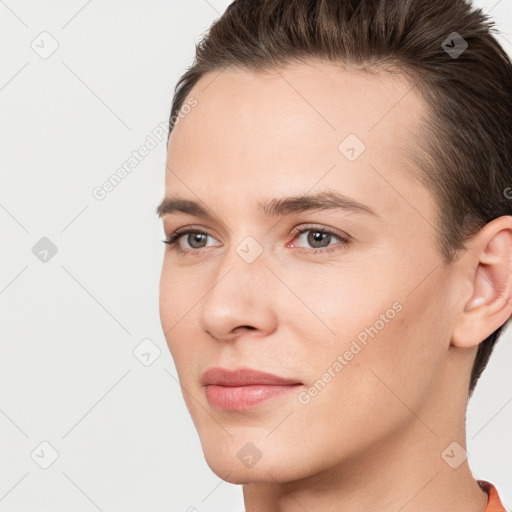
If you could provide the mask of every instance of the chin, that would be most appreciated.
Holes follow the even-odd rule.
[[[292,481],[306,477],[310,474],[310,470],[298,464],[287,456],[291,447],[284,447],[284,454],[279,450],[274,450],[269,446],[263,449],[259,460],[256,450],[247,443],[236,443],[243,447],[235,450],[231,445],[235,443],[225,443],[221,446],[212,446],[211,450],[203,446],[203,452],[207,463],[211,470],[221,479],[232,484],[269,483]]]
[[[253,483],[274,483],[277,481],[281,482],[294,480],[293,476],[289,474],[281,474],[282,468],[271,467],[267,467],[263,464],[257,468],[248,468],[236,467],[232,462],[228,463],[224,461],[219,464],[217,460],[211,461],[207,460],[208,466],[218,477],[227,482],[233,484],[241,485]]]

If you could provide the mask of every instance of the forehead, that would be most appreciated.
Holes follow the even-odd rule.
[[[430,201],[429,195],[412,177],[412,165],[404,156],[403,150],[413,145],[412,136],[421,125],[425,110],[419,91],[402,73],[386,73],[370,74],[359,70],[343,68],[332,63],[313,62],[294,64],[264,72],[232,68],[204,74],[188,95],[198,103],[182,117],[171,133],[167,163],[172,172],[166,172],[166,192],[190,197],[190,187],[195,192],[210,195],[213,190],[221,190],[225,197],[255,198],[306,192],[318,185],[324,185],[361,200],[369,197],[397,211],[397,187],[406,195],[419,194],[427,211]],[[419,201],[419,197],[409,197],[413,201]]]

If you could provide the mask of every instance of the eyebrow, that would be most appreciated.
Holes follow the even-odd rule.
[[[346,196],[338,192],[328,190],[313,194],[292,196],[280,198],[275,198],[262,202],[258,202],[258,206],[266,216],[282,216],[291,214],[318,211],[338,210],[347,211],[354,213],[365,213],[376,217],[380,217],[371,207]],[[200,217],[209,218],[215,217],[197,202],[177,197],[170,196],[164,198],[160,204],[156,207],[156,214],[160,217],[170,214],[187,214]]]

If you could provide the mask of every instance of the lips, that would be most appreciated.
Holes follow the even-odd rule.
[[[219,367],[214,367],[206,371],[200,380],[206,391],[206,396],[210,404],[215,408],[226,411],[242,411],[253,407],[271,399],[285,395],[301,386],[302,383],[294,379],[289,379],[268,373],[246,368],[241,368],[233,370],[224,369]]]
[[[287,385],[302,384],[299,380],[288,379],[268,373],[259,371],[244,367],[232,370],[216,367],[212,367],[203,374],[201,381],[202,385],[238,386],[244,386],[257,384],[266,385]]]

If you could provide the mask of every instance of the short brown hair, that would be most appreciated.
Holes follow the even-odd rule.
[[[436,229],[438,246],[446,264],[455,261],[469,238],[488,222],[503,215],[512,215],[511,197],[505,192],[512,184],[512,65],[509,57],[491,32],[497,32],[488,16],[464,0],[235,0],[196,45],[195,61],[179,80],[175,88],[169,125],[169,137],[185,99],[199,79],[207,72],[220,71],[229,66],[257,71],[275,68],[294,61],[305,62],[311,58],[356,66],[368,72],[384,68],[399,70],[415,84],[425,100],[429,116],[413,140],[409,156],[421,172],[419,178],[432,192],[438,206]],[[503,329],[508,324],[508,320],[479,345],[469,384],[469,399]],[[458,45],[458,54],[449,51]]]

